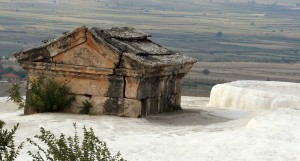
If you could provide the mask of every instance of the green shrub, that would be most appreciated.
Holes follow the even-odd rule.
[[[80,111],[81,114],[88,114],[90,110],[91,107],[92,109],[92,105],[89,101],[85,100],[83,103],[83,106],[81,107],[82,109]]]
[[[29,89],[27,97],[26,102],[29,107],[34,109],[37,112],[55,112],[62,111],[67,108],[71,106],[72,102],[76,100],[74,96],[68,96],[69,90],[70,92],[69,87],[64,84],[60,84],[53,79],[47,78],[49,79],[45,79],[45,77],[41,76],[37,78],[37,79],[30,82],[31,85],[31,89]]]
[[[26,101],[26,105],[33,109],[37,112],[56,112],[64,110],[66,108],[70,107],[73,101],[75,101],[75,97],[73,96],[68,96],[69,90],[70,92],[69,87],[64,84],[60,84],[53,79],[48,78],[47,80],[44,76],[41,76],[36,79],[31,81],[30,83],[31,85],[31,89],[28,89],[29,94],[27,96]],[[20,83],[14,83],[11,88],[7,91],[9,95],[9,100],[10,100],[17,104],[19,108],[23,108],[25,105],[25,101],[22,97],[20,93]]]
[[[59,138],[56,138],[54,134],[49,131],[47,131],[43,128],[40,128],[40,135],[36,135],[35,138],[40,141],[38,143],[29,138],[27,139],[31,144],[37,148],[37,152],[33,153],[32,151],[28,151],[28,154],[32,157],[34,161],[42,161],[46,160],[61,161],[116,161],[124,161],[124,159],[120,157],[120,153],[118,153],[113,157],[107,147],[105,142],[99,140],[95,135],[92,128],[88,130],[83,126],[83,133],[84,135],[83,140],[80,144],[79,139],[77,132],[77,128],[75,123],[74,125],[75,133],[73,137],[66,138],[64,134],[62,133]],[[47,149],[43,148],[45,147],[40,144],[46,144]]]
[[[17,104],[19,109],[24,107],[25,106],[25,102],[21,95],[20,90],[21,87],[20,86],[21,83],[13,83],[11,88],[7,91],[9,96],[8,100],[10,100]]]
[[[4,122],[0,120],[0,160],[3,161],[11,161],[15,160],[18,155],[19,155],[19,151],[22,149],[23,145],[23,143],[22,143],[17,147],[16,148],[14,142],[13,138],[17,129],[18,129],[19,124],[15,125],[14,128],[9,131],[3,128],[5,124]]]

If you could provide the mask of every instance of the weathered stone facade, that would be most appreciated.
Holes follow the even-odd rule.
[[[24,69],[28,72],[28,80],[34,79],[42,74],[47,77],[53,78],[59,82],[67,84],[71,89],[70,95],[76,96],[76,102],[65,112],[78,113],[83,101],[88,100],[93,106],[90,110],[91,113],[100,114],[108,114],[121,116],[136,117],[145,116],[153,114],[172,111],[180,108],[181,86],[181,80],[190,69],[196,60],[164,48],[148,39],[149,35],[128,27],[107,29],[81,27],[71,32],[51,41],[44,45],[17,53],[15,56]],[[35,112],[25,107],[25,114],[29,114]]]

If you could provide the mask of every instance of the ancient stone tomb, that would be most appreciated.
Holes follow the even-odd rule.
[[[64,112],[78,113],[83,101],[88,100],[93,106],[90,110],[91,113],[98,114],[104,114],[133,117],[145,116],[180,109],[181,85],[181,80],[192,67],[196,60],[162,47],[148,39],[149,35],[129,27],[106,29],[81,27],[48,42],[41,46],[16,53],[15,56],[24,69],[28,72],[28,80],[36,78],[42,74],[49,78],[54,78],[57,82],[65,83],[70,87],[71,91],[70,95],[74,95],[76,99],[71,108]],[[25,107],[25,115],[35,112]]]

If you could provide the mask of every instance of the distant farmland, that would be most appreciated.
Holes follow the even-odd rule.
[[[131,26],[151,34],[153,40],[162,45],[198,59],[202,63],[197,63],[183,82],[183,95],[208,96],[213,85],[220,83],[242,79],[272,80],[283,81],[300,82],[299,75],[299,65],[293,65],[300,61],[300,8],[298,0],[231,0],[227,1],[223,0],[109,0],[33,0],[29,1],[13,0],[1,0],[0,5],[0,55],[10,55],[20,50],[41,44],[43,40],[54,38],[77,27],[84,25],[90,27],[95,26],[105,28],[116,26]],[[0,89],[4,91],[8,90],[8,85],[2,85]],[[204,69],[208,69],[211,73],[207,75],[202,74]],[[7,95],[3,91],[0,95]]]
[[[300,83],[300,63],[295,64],[273,63],[267,63],[245,62],[197,62],[193,67],[191,71],[185,78],[183,81],[183,95],[198,96],[203,96],[208,97],[210,93],[211,88],[216,84],[235,81],[238,80],[251,80],[270,81],[274,81],[293,82]],[[209,70],[209,74],[204,74],[203,70]]]
[[[221,0],[202,1],[190,0],[183,1],[175,0],[142,0],[89,0],[85,1],[77,0],[34,0],[30,1],[12,0],[2,0],[0,3],[0,54],[7,55],[28,47],[39,44],[45,39],[53,38],[61,34],[61,33],[82,25],[93,26],[97,26],[106,28],[114,26],[131,26],[149,33],[153,35],[153,39],[159,43],[175,50],[197,58],[201,61],[244,61],[267,62],[283,62],[288,63],[300,61],[300,7],[296,5],[297,1],[290,0],[273,2],[258,0],[254,1],[230,0],[228,4]]]

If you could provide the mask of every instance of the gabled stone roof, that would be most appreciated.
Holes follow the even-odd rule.
[[[87,29],[83,26],[72,31],[57,38],[51,40],[44,44],[28,49],[19,52],[15,54],[14,55],[18,62],[22,64],[24,62],[37,62],[35,61],[44,62],[51,62],[51,57],[52,57],[60,53],[78,45],[86,41],[86,37],[85,33]],[[80,31],[84,33],[85,34],[76,34],[80,32]]]
[[[92,28],[91,31],[98,37],[102,38],[107,42],[114,46],[124,53],[130,53],[140,55],[168,55],[175,54],[174,52],[163,47],[155,43],[148,39],[149,35],[131,28],[125,27],[121,28],[104,29],[96,28]]]
[[[62,52],[70,49],[86,41],[86,32],[89,32],[97,43],[106,45],[107,46],[116,53],[122,57],[126,57],[146,66],[152,67],[159,66],[181,65],[186,64],[192,64],[196,62],[196,60],[190,57],[185,56],[163,47],[153,42],[147,38],[151,36],[147,34],[128,27],[105,29],[97,28],[93,28],[89,29],[83,26],[57,38],[50,41],[43,45],[19,52],[14,55],[20,63],[33,62],[51,62],[51,58],[56,55]]]
[[[140,31],[135,30],[134,28],[126,27],[117,28],[105,29],[97,28],[95,27],[91,29],[95,30],[101,37],[101,35],[105,35],[105,37],[112,38],[114,38],[124,40],[146,40],[151,35],[142,32]]]

